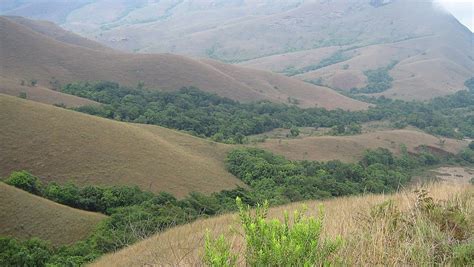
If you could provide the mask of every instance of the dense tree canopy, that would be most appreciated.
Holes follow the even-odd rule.
[[[123,121],[160,125],[167,127],[186,131],[198,136],[211,138],[215,141],[233,143],[242,143],[248,135],[263,133],[276,128],[309,127],[334,127],[333,134],[355,134],[360,133],[360,123],[379,120],[390,120],[395,127],[402,128],[409,124],[431,133],[448,137],[462,138],[463,136],[474,137],[474,91],[461,91],[453,95],[437,98],[427,103],[419,102],[409,102],[381,98],[364,100],[374,102],[375,106],[366,111],[351,112],[340,110],[328,110],[320,108],[311,108],[303,109],[293,105],[278,104],[265,101],[250,103],[241,103],[193,88],[186,88],[173,92],[163,92],[156,90],[148,90],[141,88],[127,88],[111,82],[83,82],[66,85],[63,89],[64,92],[94,100],[104,104],[100,106],[86,106],[76,109],[82,112]]]

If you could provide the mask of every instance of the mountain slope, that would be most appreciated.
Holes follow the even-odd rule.
[[[53,181],[63,183],[71,181],[79,185],[93,184],[98,185],[136,185],[145,190],[156,192],[166,191],[182,197],[193,191],[208,193],[229,189],[242,185],[241,181],[227,172],[223,160],[228,149],[226,146],[190,136],[179,132],[156,126],[124,123],[91,116],[76,112],[0,94],[0,128],[2,133],[0,137],[0,176],[5,176],[15,170],[27,170],[48,182]]]
[[[228,214],[222,216],[201,220],[165,231],[117,252],[105,255],[90,266],[201,266],[205,236],[209,231],[214,237],[223,234],[229,237],[234,252],[244,250],[241,236],[236,235],[234,231],[239,231],[238,218],[237,214]],[[390,200],[404,210],[413,205],[416,195],[410,189],[391,195],[371,195],[342,197],[321,201],[308,201],[304,203],[293,203],[285,206],[275,207],[269,210],[268,217],[283,220],[284,212],[288,211],[291,217],[291,212],[304,206],[308,208],[307,212],[308,216],[318,216],[320,204],[324,205],[324,233],[331,237],[341,236],[346,241],[359,236],[357,231],[362,231],[364,219],[372,219],[363,216],[375,206]],[[447,200],[458,194],[463,193],[471,197],[465,201],[472,201],[472,192],[474,192],[474,186],[467,184],[436,184],[427,187],[430,196],[437,200]],[[347,265],[349,257],[355,260],[361,253],[361,249],[371,256],[376,245],[381,248],[380,254],[386,256],[387,241],[382,239],[367,247],[357,246],[358,242],[348,250],[340,250],[338,255]],[[386,224],[384,229],[380,228],[369,234],[374,235],[388,232]],[[363,265],[367,264],[367,258],[356,265]],[[383,260],[371,263],[375,265],[382,264]],[[361,241],[367,237],[360,237]],[[395,266],[400,262],[394,262]]]
[[[450,153],[457,154],[468,145],[468,141],[463,141],[446,138],[441,139],[435,136],[419,131],[407,129],[402,130],[387,130],[371,132],[352,136],[313,136],[287,140],[275,139],[269,139],[264,142],[257,145],[260,148],[282,155],[291,160],[312,160],[319,161],[340,160],[346,162],[353,162],[361,159],[365,150],[381,147],[386,148],[396,154],[400,154],[400,146],[404,144],[409,152],[416,153],[423,145],[441,153]],[[444,140],[442,144],[439,141]]]
[[[274,1],[264,0],[228,1],[217,0],[120,1],[95,0],[72,9],[60,8],[54,10],[48,7],[51,1],[43,1],[35,7],[44,6],[45,14],[37,14],[25,8],[33,4],[27,2],[22,6],[11,7],[3,13],[50,19],[59,11],[64,19],[56,19],[62,26],[112,47],[127,51],[152,52],[168,52],[217,59],[228,62],[238,62],[242,65],[286,73],[290,70],[300,69],[304,72],[296,77],[338,89],[347,90],[355,87],[362,88],[368,83],[364,71],[385,67],[393,61],[399,62],[389,73],[394,80],[392,88],[381,94],[389,97],[405,99],[426,99],[454,92],[463,88],[463,84],[474,72],[473,34],[452,16],[429,1],[393,0],[341,0],[337,1],[305,0]],[[344,56],[332,61],[337,51]]]
[[[0,236],[6,236],[21,239],[26,239],[34,237],[49,241],[55,245],[61,245],[70,244],[80,240],[86,238],[100,221],[107,217],[97,213],[88,212],[68,207],[37,196],[0,182]]]
[[[143,81],[146,87],[167,90],[176,90],[184,87],[195,86],[204,91],[213,92],[222,96],[242,101],[253,101],[261,99],[266,99],[278,102],[288,102],[289,97],[298,100],[301,106],[317,106],[329,108],[339,108],[356,110],[367,108],[367,104],[343,96],[327,88],[307,84],[298,80],[263,71],[254,71],[250,69],[222,64],[217,62],[193,59],[169,54],[129,54],[93,47],[88,42],[86,47],[81,45],[83,40],[70,38],[56,38],[57,34],[48,33],[44,34],[35,26],[36,22],[20,23],[16,22],[19,18],[0,17],[0,36],[2,44],[0,52],[0,78],[7,80],[19,87],[21,80],[38,80],[38,86],[48,87],[52,84],[57,83],[62,84],[75,81],[100,80],[108,80],[118,82],[124,85],[134,86]],[[46,31],[47,27],[42,27],[41,31]],[[70,33],[58,36],[69,36]]]

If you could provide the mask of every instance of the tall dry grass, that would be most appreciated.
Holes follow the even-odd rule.
[[[337,255],[343,263],[354,265],[411,265],[415,260],[428,262],[429,259],[414,259],[412,255],[428,255],[416,250],[427,247],[422,238],[402,239],[394,239],[400,232],[388,233],[390,220],[379,220],[372,224],[365,221],[375,206],[390,200],[401,213],[411,211],[417,201],[417,196],[412,189],[391,195],[369,195],[339,198],[323,201],[314,201],[302,203],[295,203],[270,209],[269,217],[282,219],[284,211],[292,211],[299,208],[304,204],[308,207],[308,215],[316,216],[318,211],[318,205],[323,204],[325,212],[325,235],[330,237],[341,236],[345,241],[343,247],[338,251]],[[107,255],[95,262],[91,266],[135,266],[139,265],[158,266],[198,266],[202,264],[204,238],[207,230],[216,236],[221,233],[225,234],[230,241],[234,250],[244,252],[243,243],[240,235],[236,235],[234,231],[239,231],[237,215],[230,214],[213,218],[199,220],[193,223],[177,227],[156,235],[121,251]],[[442,201],[463,201],[463,212],[472,216],[473,210],[474,186],[455,184],[440,183],[423,186],[435,200]],[[430,226],[423,222],[412,221],[421,225],[416,231],[430,231]],[[402,227],[396,231],[403,231]],[[436,234],[433,229],[432,235]]]

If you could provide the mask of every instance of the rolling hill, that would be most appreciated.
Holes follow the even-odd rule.
[[[26,86],[33,80],[38,81],[35,86],[29,86],[29,91],[38,88],[45,94],[44,88],[53,88],[58,85],[76,81],[110,80],[133,87],[142,82],[149,88],[156,88],[162,90],[177,90],[183,87],[195,86],[202,90],[240,101],[252,101],[265,99],[277,102],[287,103],[290,98],[298,101],[301,106],[315,106],[356,110],[367,108],[367,104],[341,95],[327,88],[313,85],[277,74],[242,67],[223,64],[216,61],[193,59],[182,56],[167,54],[132,54],[119,52],[105,48],[92,42],[63,31],[56,26],[43,22],[37,22],[16,17],[0,17],[0,35],[2,45],[0,52],[0,79],[8,81],[8,85],[0,85],[0,92],[17,95],[27,87],[20,81],[26,81]],[[40,96],[32,99],[41,100]]]
[[[26,239],[34,237],[49,241],[54,245],[64,245],[73,243],[87,237],[99,222],[107,217],[101,214],[84,211],[65,206],[37,196],[0,182],[0,235],[12,237],[20,239]]]
[[[243,250],[243,244],[241,236],[233,235],[240,228],[237,215],[230,214],[201,220],[165,231],[115,253],[107,254],[90,265],[98,267],[105,266],[202,266],[203,247],[205,234],[209,231],[216,236],[222,233],[228,236],[235,236],[229,240],[236,251]],[[370,235],[376,236],[379,243],[364,244],[368,247],[363,247],[366,236],[358,235],[364,230],[363,225],[360,221],[365,213],[370,211],[373,206],[391,200],[405,210],[412,205],[416,198],[415,194],[408,190],[391,195],[371,195],[343,197],[322,201],[310,201],[303,203],[294,203],[269,209],[269,217],[282,219],[285,211],[290,212],[301,208],[302,204],[308,207],[308,215],[317,216],[320,204],[324,205],[324,230],[328,236],[334,237],[340,235],[347,242],[354,241],[350,239],[356,237],[355,241],[337,255],[343,258],[345,263],[353,260],[359,263],[354,265],[363,265],[371,262],[375,266],[387,261],[394,260],[393,265],[398,265],[401,255],[397,259],[387,259],[388,251],[385,250],[389,241],[379,234],[389,232],[376,228],[380,231],[370,231]],[[435,200],[447,200],[458,194],[465,192],[472,200],[473,185],[463,184],[436,184],[426,188]],[[374,255],[378,253],[382,258],[376,259]]]
[[[441,138],[416,130],[404,129],[402,130],[386,130],[370,132],[352,136],[311,136],[293,139],[282,140],[280,139],[268,139],[262,143],[258,143],[257,147],[282,155],[292,160],[312,160],[319,161],[340,160],[346,162],[352,162],[361,159],[365,150],[370,149],[375,149],[379,147],[386,148],[396,154],[400,154],[400,145],[406,145],[408,151],[414,153],[420,152],[421,146],[426,146],[435,152],[448,153],[456,154],[468,145],[468,141],[463,141],[446,138]],[[442,145],[439,140],[445,140]]]
[[[2,13],[52,20],[68,29],[117,49],[143,53],[167,52],[215,59],[226,62],[231,62],[250,67],[295,75],[299,79],[343,90],[364,87],[367,83],[366,71],[385,67],[396,60],[396,65],[388,72],[394,80],[391,88],[380,94],[393,98],[422,100],[451,93],[464,88],[463,84],[474,72],[473,34],[452,16],[430,1],[392,0],[350,0],[328,1],[306,0],[275,1],[263,0],[230,1],[214,0],[171,0],[167,1],[119,0],[112,4],[106,0],[79,1],[76,7],[69,4],[58,4],[58,8],[51,8],[53,1],[23,1],[5,8]]]
[[[7,176],[13,170],[26,170],[40,177],[47,182],[53,181],[63,183],[70,181],[80,185],[136,185],[145,190],[155,192],[167,191],[179,197],[185,196],[192,191],[207,193],[233,188],[243,183],[227,172],[224,165],[224,159],[229,146],[215,143],[161,127],[155,126],[124,123],[92,116],[64,109],[0,94],[0,122],[2,134],[0,136],[0,176]]]

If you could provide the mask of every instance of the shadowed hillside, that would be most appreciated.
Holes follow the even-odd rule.
[[[27,239],[35,237],[49,241],[55,245],[61,245],[70,244],[86,238],[100,221],[106,218],[106,216],[96,213],[79,210],[58,204],[49,200],[36,196],[24,191],[0,182],[0,235],[23,239]]]
[[[166,191],[182,197],[193,191],[208,193],[233,188],[242,183],[226,171],[223,160],[229,147],[156,126],[123,123],[96,117],[0,94],[0,123],[2,131],[0,138],[0,149],[2,153],[0,160],[0,175],[4,176],[15,170],[27,170],[47,181],[65,182],[71,181],[79,185],[137,185],[144,190],[156,192]]]
[[[20,81],[38,81],[34,86],[51,88],[55,85],[77,81],[108,80],[135,87],[139,83],[144,83],[145,87],[166,90],[176,90],[184,87],[195,86],[204,91],[212,92],[235,100],[250,101],[265,99],[277,102],[287,103],[290,97],[303,106],[317,106],[329,108],[339,108],[356,110],[367,108],[367,104],[341,95],[327,88],[312,85],[281,75],[222,64],[214,61],[198,60],[170,54],[129,54],[117,52],[92,45],[90,41],[71,37],[71,33],[64,33],[47,23],[28,21],[16,18],[0,17],[0,33],[2,45],[0,52],[0,78],[10,81],[10,86],[0,86],[1,92],[12,94],[11,90],[15,91],[17,96],[23,89]]]

